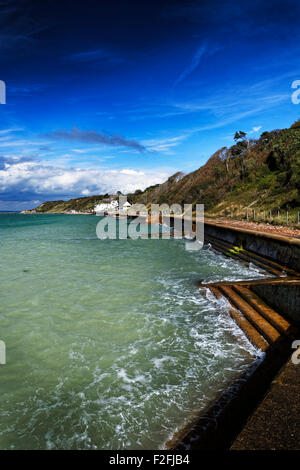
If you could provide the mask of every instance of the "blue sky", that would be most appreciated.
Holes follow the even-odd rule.
[[[263,131],[290,126],[300,115],[300,106],[291,102],[292,82],[300,79],[300,4],[299,0],[203,1],[65,1],[20,1],[0,0],[0,79],[6,82],[6,104],[0,104],[0,210],[15,210],[34,207],[44,201],[118,191],[131,191],[162,182],[169,176],[179,170],[187,172],[197,169],[220,147],[231,145],[235,130],[243,130],[255,139]]]

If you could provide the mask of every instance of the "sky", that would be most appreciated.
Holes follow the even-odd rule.
[[[129,192],[162,182],[177,171],[190,172],[200,167],[220,147],[232,145],[235,130],[243,130],[252,138],[258,138],[262,132],[290,126],[300,115],[300,106],[292,102],[292,83],[300,78],[300,0],[234,0],[186,1],[168,0],[42,0],[0,0],[0,78],[6,86],[6,104],[0,104],[0,210],[21,210],[35,207],[45,201],[117,192]]]

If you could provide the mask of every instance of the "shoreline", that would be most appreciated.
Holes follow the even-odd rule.
[[[212,247],[215,251],[244,262],[260,263],[260,268],[265,262],[265,268],[269,267],[269,275],[264,279],[250,281],[230,282],[205,284],[199,283],[199,287],[210,289],[216,298],[225,296],[232,306],[228,311],[251,342],[263,352],[261,358],[253,361],[242,375],[236,379],[208,405],[177,431],[170,440],[165,443],[165,449],[174,451],[199,450],[259,449],[271,450],[283,448],[277,436],[284,436],[291,427],[296,435],[292,435],[290,448],[288,436],[284,440],[287,449],[295,449],[295,442],[300,442],[300,432],[298,424],[300,417],[300,399],[294,407],[294,414],[289,413],[289,404],[282,405],[286,387],[291,387],[290,398],[293,402],[298,395],[300,383],[300,377],[291,361],[293,341],[300,337],[300,272],[298,262],[296,271],[289,268],[290,262],[287,256],[284,263],[280,259],[280,265],[276,258],[280,256],[281,247],[291,246],[296,257],[295,249],[300,249],[300,240],[294,238],[225,225],[216,222],[206,221],[206,238],[213,243]],[[277,248],[267,258],[257,254],[266,241],[272,242]],[[269,416],[268,429],[272,431],[272,438],[269,444],[269,437],[264,431],[262,416],[266,415],[266,408]],[[235,252],[233,243],[250,245],[254,252],[244,250]],[[273,325],[282,330],[282,334],[277,335]],[[276,403],[276,413],[272,413],[272,403]],[[284,387],[280,386],[282,374],[285,379]],[[269,305],[279,309],[280,317]],[[280,272],[280,268],[287,269],[286,275]],[[266,317],[273,323],[267,326]],[[259,434],[258,445],[254,432]],[[244,298],[236,296],[242,292]],[[275,379],[276,386],[272,385]]]
[[[38,212],[34,210],[26,210],[18,212],[13,212],[22,215],[66,215],[97,215],[93,212],[87,212],[73,211],[53,212]]]
[[[300,229],[294,228],[290,225],[278,225],[269,223],[261,222],[243,221],[245,220],[231,219],[220,217],[214,218],[205,216],[204,221],[205,224],[221,226],[222,227],[227,227],[230,229],[243,231],[250,230],[248,231],[258,232],[262,235],[265,234],[276,235],[300,240]],[[32,210],[14,211],[0,211],[0,214],[7,214],[11,213],[25,215],[35,214],[48,215],[54,214],[55,215],[98,215],[93,211],[74,211],[52,212],[40,212],[33,209]],[[116,217],[126,215],[130,217],[138,217],[138,215],[130,214],[130,212],[125,214],[118,212],[110,212],[104,215]],[[194,216],[192,220],[195,220]]]

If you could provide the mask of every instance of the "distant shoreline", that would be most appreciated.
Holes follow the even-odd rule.
[[[23,210],[25,211],[16,212],[23,215],[29,215],[34,214],[41,215],[45,214],[62,215],[95,215],[95,213],[93,212],[88,212],[72,211],[53,212],[40,212],[33,210]]]
[[[22,212],[20,211],[8,211],[0,210],[0,214],[10,214],[12,213],[17,214]]]

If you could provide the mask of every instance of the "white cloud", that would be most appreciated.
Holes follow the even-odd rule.
[[[84,196],[89,196],[90,195],[90,191],[87,189],[85,189],[81,191],[81,195]]]
[[[126,175],[140,175],[140,176],[144,175],[144,172],[132,170],[130,169],[123,169],[119,172]]]
[[[5,135],[10,134],[14,132],[21,131],[24,129],[22,128],[6,128],[8,129],[4,129],[0,130],[0,135]]]
[[[176,80],[173,86],[177,85],[189,75],[194,71],[196,70],[200,63],[201,59],[206,51],[207,49],[206,44],[202,44],[197,50],[192,58],[192,59],[190,63],[183,71]]]
[[[165,181],[170,174],[164,170],[150,170],[138,171],[126,168],[118,170],[102,169],[68,168],[63,168],[55,166],[47,166],[35,161],[20,161],[11,159],[9,162],[5,162],[3,167],[0,171],[0,191],[2,194],[6,192],[12,192],[32,194],[40,196],[44,194],[58,195],[75,196],[79,194],[86,195],[120,191],[124,193],[146,188],[148,186]]]
[[[166,138],[159,138],[155,139],[145,140],[142,143],[147,146],[148,150],[166,153],[166,154],[170,154],[173,153],[169,150],[181,144],[183,140],[184,140],[189,136],[187,135],[180,135],[178,136]]]

